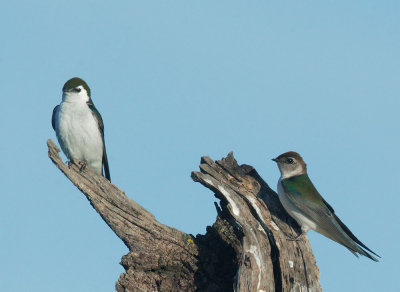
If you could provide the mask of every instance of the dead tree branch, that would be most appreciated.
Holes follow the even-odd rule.
[[[146,291],[238,291],[242,292],[267,291],[321,291],[319,280],[319,272],[308,241],[288,241],[286,236],[294,236],[299,232],[297,224],[286,214],[277,196],[262,179],[253,167],[246,165],[239,166],[230,152],[227,157],[215,162],[207,157],[202,157],[199,172],[192,172],[192,179],[210,189],[220,201],[220,206],[216,204],[218,215],[213,227],[208,227],[205,235],[193,236],[159,223],[151,213],[127,197],[125,193],[103,177],[88,169],[80,171],[79,166],[64,164],[59,155],[59,149],[52,141],[48,140],[49,157],[64,174],[87,198],[92,206],[129,249],[129,253],[122,257],[121,263],[125,270],[116,283],[117,292]]]

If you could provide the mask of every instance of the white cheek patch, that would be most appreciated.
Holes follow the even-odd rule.
[[[64,92],[63,95],[63,101],[68,102],[74,102],[74,103],[78,102],[85,103],[89,101],[89,97],[86,90],[83,88],[82,87],[80,92]]]
[[[89,101],[89,97],[86,90],[83,88],[79,94],[85,102],[88,102]]]

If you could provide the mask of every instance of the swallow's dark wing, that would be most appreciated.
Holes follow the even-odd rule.
[[[302,213],[306,217],[317,224],[317,229],[316,231],[337,242],[343,245],[356,255],[355,253],[361,254],[375,261],[378,260],[367,252],[368,251],[376,255],[375,253],[368,248],[359,240],[358,240],[345,224],[336,216],[334,210],[321,196],[312,183],[307,174],[298,176],[292,177],[281,181],[283,187],[288,198]]]
[[[336,216],[332,207],[324,200],[324,202],[331,211],[336,220],[336,221],[341,227],[348,236],[359,245],[373,254],[380,258],[381,257],[370,249],[357,238],[350,230],[340,219],[340,218]]]
[[[104,168],[105,177],[111,182],[109,167],[104,137],[104,126],[102,118],[100,114],[96,108],[91,100],[87,103],[92,113],[98,124],[99,129],[101,133],[103,144],[103,152],[102,161]]]
[[[52,126],[54,130],[56,130],[55,127],[55,118],[57,111],[59,107],[59,105],[55,106],[57,107],[54,107],[52,115]]]

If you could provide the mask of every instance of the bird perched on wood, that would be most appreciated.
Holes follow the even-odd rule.
[[[85,81],[77,77],[73,77],[64,84],[62,91],[62,102],[54,108],[52,118],[52,126],[56,133],[57,138],[64,153],[71,162],[78,160],[82,162],[81,169],[85,168],[86,164],[96,172],[103,175],[103,166],[106,179],[111,180],[104,138],[104,127],[101,115],[96,108],[91,98],[91,92],[89,87]]]
[[[308,176],[306,164],[298,153],[291,151],[282,154],[272,160],[276,162],[282,175],[278,182],[278,196],[283,206],[286,210],[297,222],[300,225],[302,232],[298,237],[305,233],[311,229],[335,241],[349,249],[352,253],[358,257],[357,253],[367,257],[375,261],[379,261],[371,253],[378,257],[379,256],[362,243],[335,214],[334,210],[323,198],[316,189]]]

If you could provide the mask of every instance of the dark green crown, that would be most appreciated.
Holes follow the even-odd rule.
[[[87,92],[90,98],[91,94],[90,89],[86,82],[82,79],[78,77],[73,77],[75,78],[72,78],[65,83],[63,87],[63,91],[72,89],[77,87],[81,85],[84,87]]]

